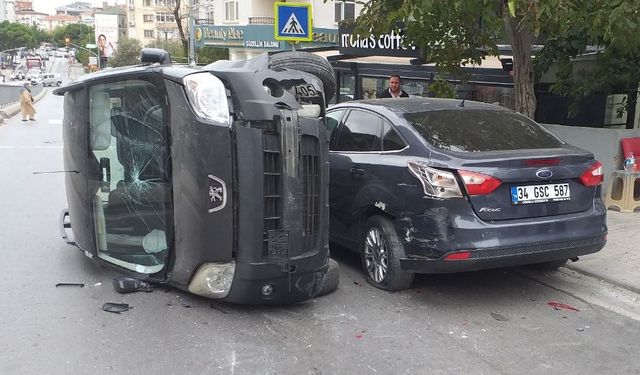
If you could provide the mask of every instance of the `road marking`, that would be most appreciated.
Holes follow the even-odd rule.
[[[0,146],[0,149],[63,149],[63,146]]]
[[[57,125],[61,125],[62,123],[62,119],[54,119],[52,120],[48,120],[48,124]]]

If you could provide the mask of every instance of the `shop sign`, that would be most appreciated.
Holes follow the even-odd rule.
[[[339,50],[341,54],[346,54],[360,56],[385,56],[412,57],[416,58],[420,57],[419,50],[413,46],[409,46],[404,43],[404,38],[401,32],[397,30],[393,30],[388,33],[377,35],[371,34],[367,35],[353,34],[353,27],[343,26],[341,25],[339,29]]]

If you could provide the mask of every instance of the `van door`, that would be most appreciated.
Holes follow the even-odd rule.
[[[99,173],[89,176],[89,185],[98,187],[96,191],[89,191],[93,214],[98,257],[121,268],[156,279],[165,279],[167,260],[173,244],[173,205],[171,191],[171,182],[168,108],[163,81],[152,76],[139,76],[99,83],[89,87],[89,155],[99,167]]]

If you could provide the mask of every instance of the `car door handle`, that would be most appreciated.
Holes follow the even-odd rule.
[[[361,175],[365,174],[365,170],[361,168],[350,168],[350,174],[353,175]]]

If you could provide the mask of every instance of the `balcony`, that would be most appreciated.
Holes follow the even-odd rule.
[[[273,25],[274,23],[274,17],[269,17],[266,16],[262,17],[249,17],[247,22],[251,25]]]

